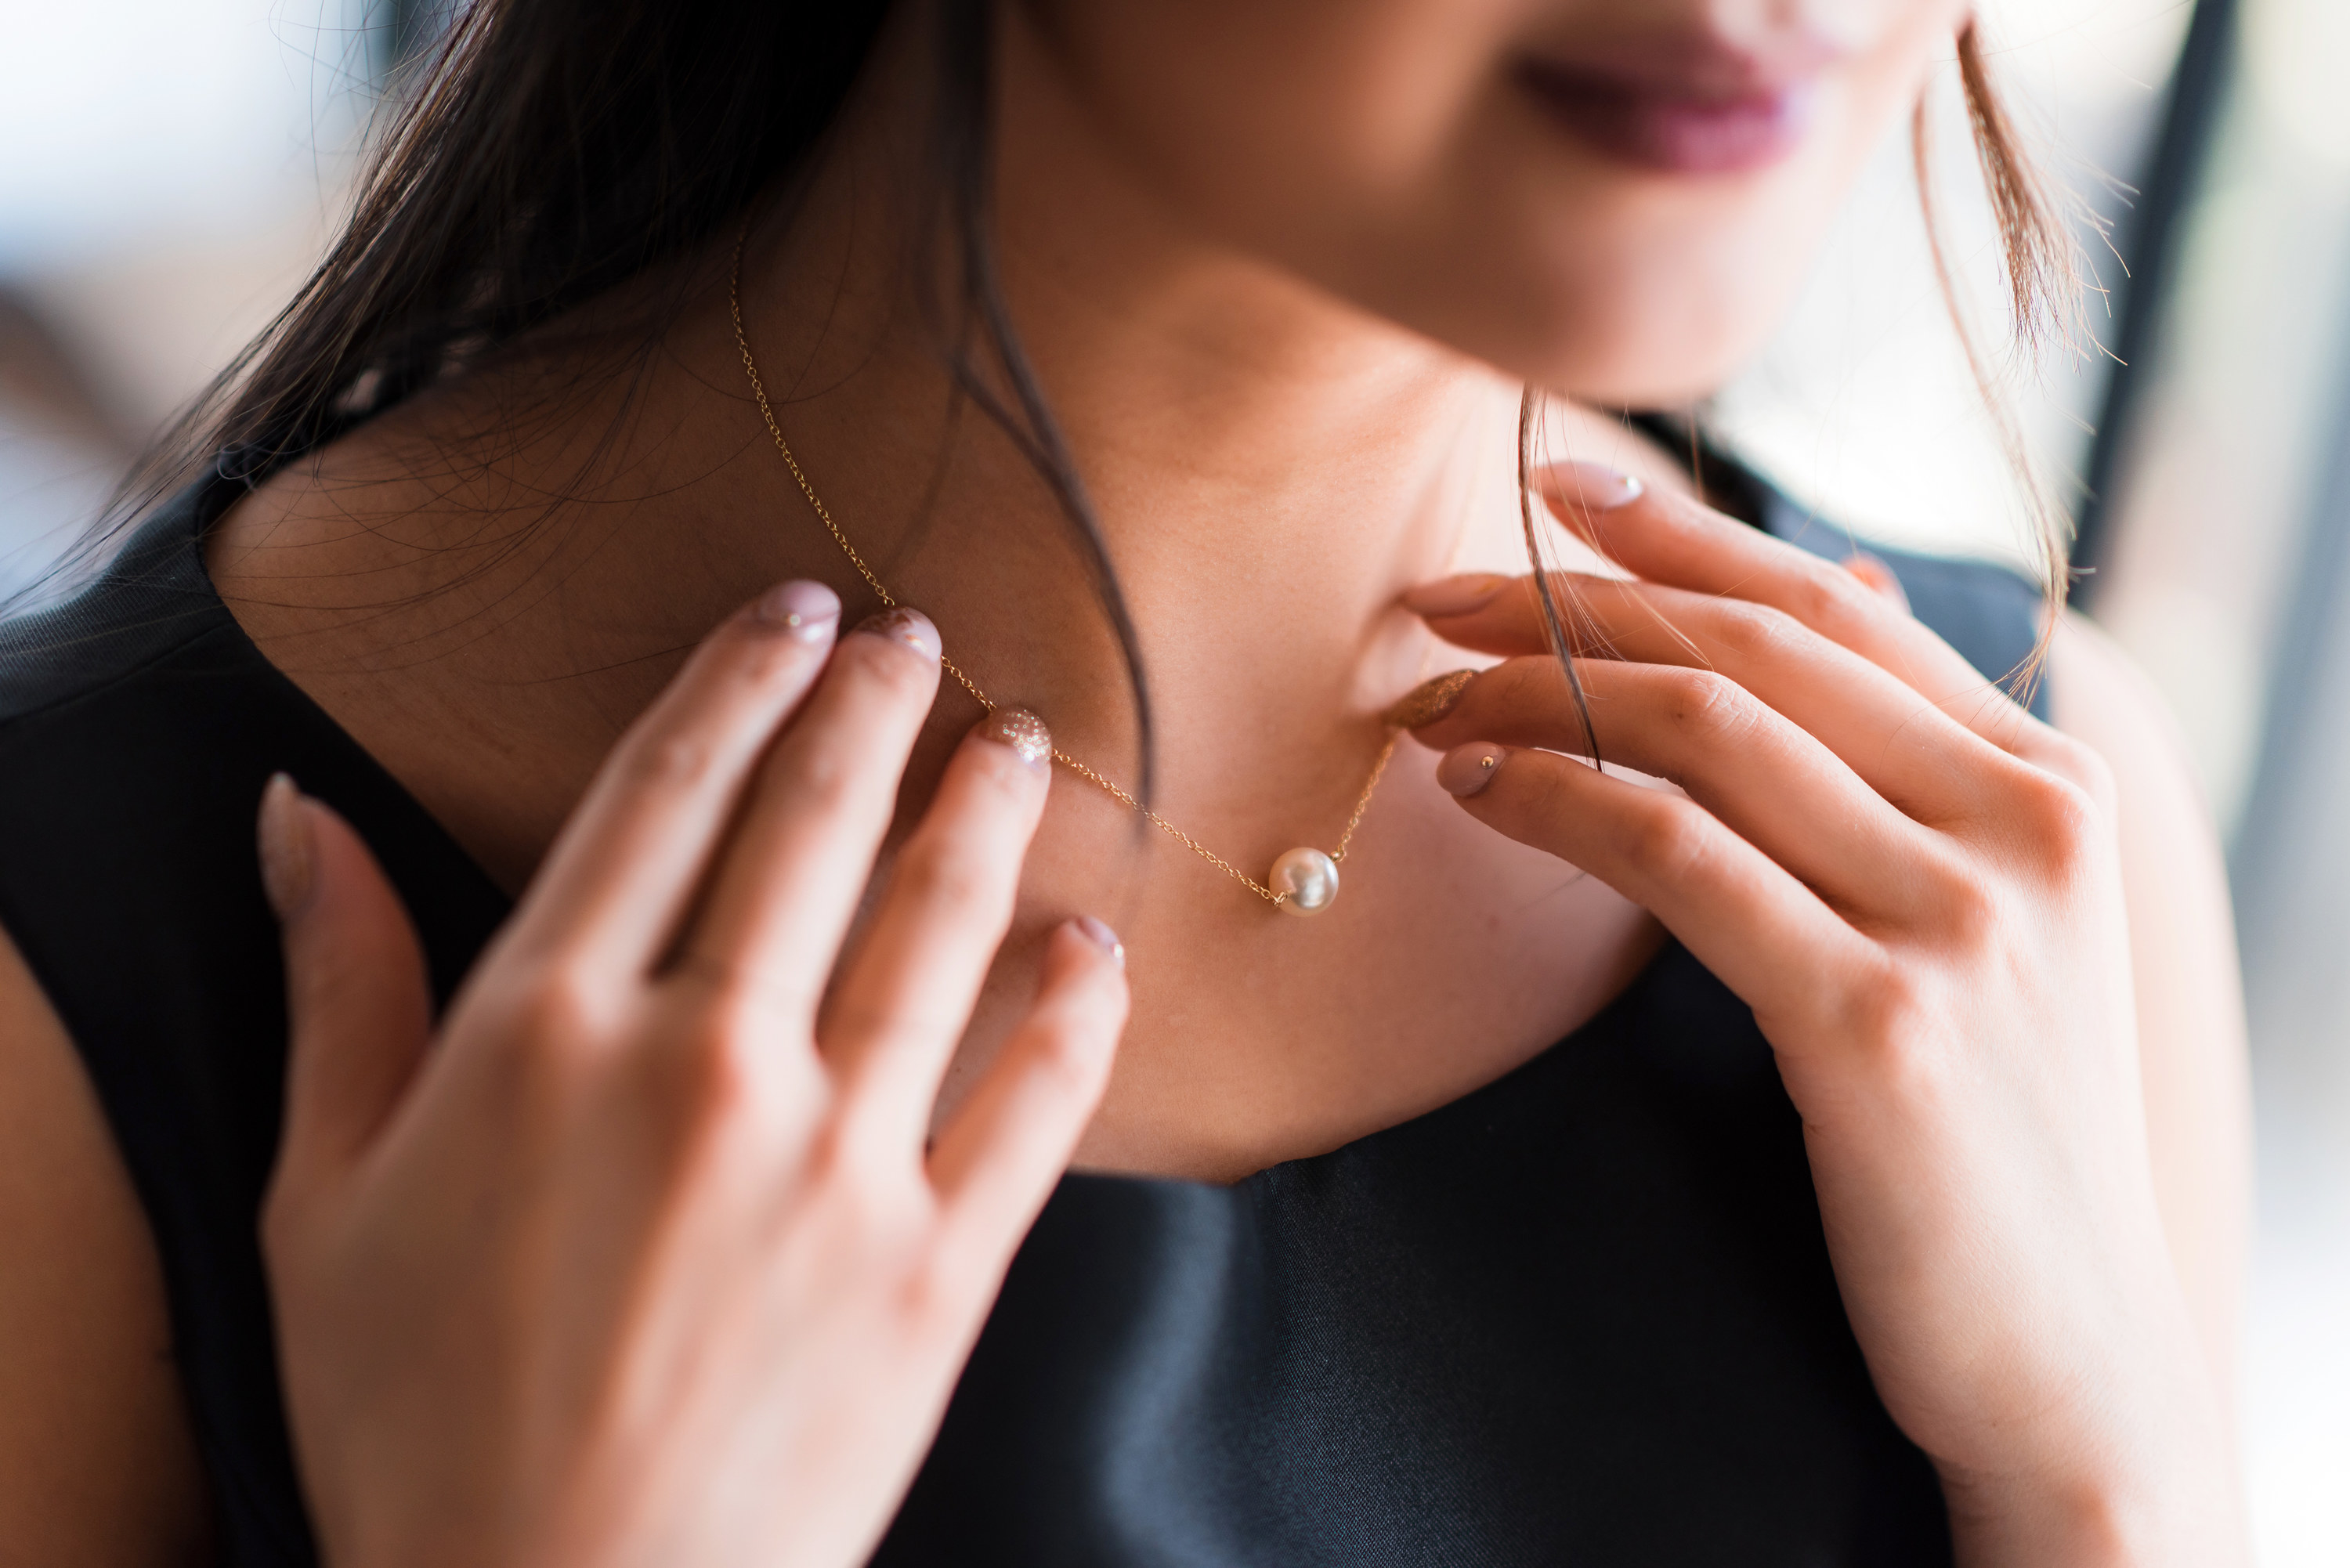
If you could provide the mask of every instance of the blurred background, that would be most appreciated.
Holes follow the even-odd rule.
[[[1982,0],[1996,69],[2038,150],[2072,196],[2094,292],[2080,342],[2033,365],[1997,363],[2037,459],[2079,529],[2074,600],[2123,641],[2161,686],[2230,846],[2254,1033],[2262,1199],[2241,1411],[2261,1548],[2269,1568],[2350,1565],[2350,0]],[[439,0],[0,0],[10,49],[0,53],[0,599],[36,579],[101,505],[131,454],[276,312],[322,250],[386,79],[428,32]],[[1914,548],[2029,561],[2028,514],[1978,399],[1931,267],[1906,136],[1873,163],[1786,330],[1707,414],[1717,435],[1838,526]],[[1995,340],[2003,319],[1994,241],[1950,67],[1929,99],[1928,163],[1962,309]]]

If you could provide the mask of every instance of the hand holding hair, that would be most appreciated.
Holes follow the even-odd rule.
[[[1012,1254],[1062,1170],[1101,1093],[1128,1006],[1120,949],[1098,921],[1069,921],[1051,935],[1037,998],[964,1109],[928,1144],[936,1090],[1011,915],[1021,863],[1050,784],[1042,725],[1013,710],[995,713],[954,754],[928,813],[898,856],[861,941],[835,967],[893,810],[899,777],[939,680],[936,630],[899,610],[833,644],[839,601],[819,584],[785,584],[715,631],[603,767],[524,899],[435,1030],[417,944],[398,899],[356,835],[328,807],[274,780],[263,813],[265,875],[284,925],[293,1038],[285,1139],[264,1221],[296,1455],[328,1560],[338,1567],[539,1563],[593,1568],[781,1563],[847,1568],[870,1552],[920,1460]]]
[[[1841,1293],[1882,1398],[1941,1474],[1961,1563],[2220,1563],[2241,1561],[2245,1530],[2220,1408],[2167,1251],[2148,1159],[2110,778],[2097,755],[2026,713],[1861,573],[1836,566],[1689,502],[1570,465],[1545,477],[1552,511],[1633,580],[1562,574],[1553,582],[1601,755],[1679,786],[1661,791],[1587,763],[1584,722],[1528,579],[1448,580],[1407,597],[1448,641],[1507,660],[1465,682],[1415,733],[1447,753],[1438,777],[1481,821],[1581,867],[1646,907],[1754,1011],[1799,1113]]]

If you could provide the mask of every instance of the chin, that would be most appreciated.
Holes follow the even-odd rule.
[[[1778,300],[1760,301],[1741,291],[1675,286],[1666,279],[1627,287],[1579,287],[1560,291],[1460,346],[1509,375],[1586,403],[1617,408],[1669,409],[1682,407],[1711,395],[1734,377],[1763,346],[1778,318]]]
[[[1562,351],[1550,373],[1526,378],[1553,392],[1596,407],[1640,410],[1672,410],[1684,408],[1710,397],[1731,379],[1747,357],[1719,352],[1698,358],[1670,350],[1670,347],[1627,342],[1598,355],[1575,348]]]

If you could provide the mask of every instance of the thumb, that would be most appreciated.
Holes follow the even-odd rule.
[[[269,780],[260,812],[259,842],[264,885],[280,920],[286,974],[290,1052],[280,1176],[328,1175],[363,1155],[391,1114],[421,1061],[431,1025],[431,1005],[422,955],[405,910],[363,841],[334,811],[300,792],[282,773]]]

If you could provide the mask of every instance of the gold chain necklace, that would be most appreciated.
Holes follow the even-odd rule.
[[[1297,916],[1320,913],[1336,899],[1341,865],[1404,731],[1391,722],[1383,745],[1333,852],[1301,846],[1276,857],[1264,881],[1255,879],[1207,847],[1101,773],[1055,746],[1051,753],[1052,760],[1087,780],[1277,909]],[[740,271],[749,228],[747,222],[736,238],[730,277],[730,308],[740,356],[758,407],[777,450],[806,501],[852,566],[886,607],[898,607],[899,601],[863,558],[814,488],[780,427],[749,345],[740,299]],[[989,713],[999,707],[965,670],[941,654],[941,666]]]

